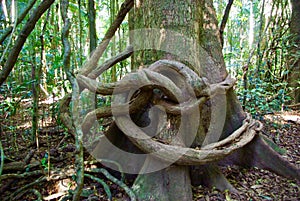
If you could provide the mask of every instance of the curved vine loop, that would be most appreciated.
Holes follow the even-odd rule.
[[[248,115],[241,126],[224,140],[209,144],[200,149],[187,147],[180,145],[168,144],[162,143],[150,137],[141,129],[132,122],[129,116],[119,113],[115,117],[118,127],[126,134],[133,143],[146,153],[148,153],[166,162],[175,162],[181,165],[200,165],[216,161],[225,157],[233,152],[249,143],[262,128],[262,124],[259,122],[254,120]],[[206,100],[204,97],[211,97],[221,88],[227,90],[231,88],[234,84],[235,80],[229,77],[226,78],[223,82],[211,85],[210,86],[204,78],[200,78],[192,71],[182,63],[166,60],[162,60],[150,65],[149,69],[140,70],[137,75],[144,78],[146,84],[159,88],[174,103],[172,104],[160,100],[166,108],[167,113],[178,113],[188,108],[194,108]],[[129,92],[128,92],[118,96],[118,103],[121,105],[126,103],[127,96],[129,96]],[[196,101],[190,101],[188,94],[194,91],[199,99]],[[183,80],[173,76],[173,72],[178,73],[182,76]],[[180,101],[178,101],[178,96],[175,95],[180,93]],[[169,76],[162,75],[165,71]],[[134,78],[128,76],[129,80]],[[192,88],[188,88],[187,86],[192,86]]]

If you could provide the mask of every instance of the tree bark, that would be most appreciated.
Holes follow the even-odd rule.
[[[93,51],[97,46],[97,39],[96,26],[95,17],[96,15],[94,5],[94,0],[89,0],[88,2],[89,10],[88,8],[89,24],[89,31],[90,47],[90,53],[94,52]]]
[[[210,84],[221,82],[228,76],[226,69],[222,53],[222,48],[220,38],[220,33],[217,24],[216,15],[211,0],[202,0],[198,1],[192,0],[183,1],[177,0],[167,0],[159,1],[150,0],[146,1],[135,1],[134,8],[130,16],[131,42],[135,50],[132,61],[133,69],[144,68],[150,65],[160,59],[164,59],[180,61],[188,66],[201,77],[205,77]],[[173,165],[165,169],[147,174],[139,174],[134,184],[133,188],[137,194],[138,198],[142,200],[179,200],[191,200],[191,183],[196,184],[200,182],[210,186],[215,186],[222,190],[228,189],[232,191],[235,191],[219,169],[216,163],[193,167],[191,167],[191,176],[186,166]],[[245,114],[232,88],[226,93],[220,93],[216,95],[203,106],[200,110],[200,121],[196,137],[191,147],[200,147],[226,138],[234,131],[241,126],[245,118]],[[299,169],[289,165],[285,168],[279,164],[288,164],[288,162],[284,160],[266,144],[260,136],[258,136],[245,147],[233,154],[233,158],[224,159],[224,163],[230,161],[239,165],[246,166],[257,166],[261,168],[265,168],[287,177],[300,179],[299,174]],[[141,171],[142,173],[154,164],[158,164],[165,163],[155,158],[151,158],[146,160]],[[235,159],[234,155],[240,157],[251,153],[252,159],[247,163],[243,163]],[[163,131],[159,134],[163,141],[166,136],[171,138],[178,130],[170,130],[168,131]],[[177,116],[173,119],[167,117],[176,126],[181,121]],[[272,162],[266,159],[266,155],[260,153],[268,153],[269,157],[275,160]],[[174,186],[182,186],[181,190],[176,189]],[[185,146],[184,141],[179,146]],[[181,88],[180,83],[177,87]],[[172,79],[172,75],[168,78]]]
[[[167,0],[161,1],[157,1],[149,0],[136,2],[131,18],[130,25],[132,31],[134,32],[131,37],[133,41],[142,47],[146,47],[154,43],[155,50],[140,50],[134,53],[133,60],[133,69],[141,68],[149,65],[159,59],[171,59],[179,61],[186,64],[200,76],[208,79],[210,83],[215,83],[223,81],[227,76],[221,48],[220,37],[220,33],[217,27],[217,23],[213,6],[211,1],[195,1],[191,0],[185,1],[171,1]],[[243,112],[238,102],[232,89],[227,95],[223,94],[218,95],[206,105],[220,104],[225,108],[213,109],[207,105],[199,113],[208,115],[201,115],[200,123],[197,136],[193,146],[201,146],[203,142],[210,143],[226,137],[240,126],[244,117]],[[148,174],[140,174],[134,184],[134,189],[140,199],[151,200],[159,199],[162,200],[174,200],[176,197],[181,196],[179,200],[191,200],[191,180],[188,167],[174,165],[166,169]],[[224,191],[226,188],[233,189],[214,163],[208,166],[198,166],[202,171],[193,172],[192,177],[192,181],[206,174],[208,178],[217,178],[216,180],[212,179],[207,184],[211,186],[215,185]],[[223,135],[217,137],[213,136],[204,140],[209,129],[209,122],[212,118],[217,122],[210,122],[218,128],[217,130]],[[150,40],[148,40],[144,37],[139,37],[133,30],[147,29],[148,28],[160,30],[158,35],[154,30],[154,33],[147,33]],[[148,165],[154,162],[155,158],[145,163],[143,168],[147,169]],[[224,130],[222,125],[218,125],[219,116],[225,125]],[[169,186],[180,186],[183,188],[179,191]],[[179,35],[182,40],[171,36],[175,33]],[[195,43],[199,45],[196,49],[192,47]],[[164,183],[167,177],[168,184]],[[134,45],[134,49],[141,49],[135,47]],[[171,177],[174,181],[169,180]],[[210,117],[214,114],[214,118]]]
[[[300,102],[300,86],[299,82],[300,78],[300,60],[299,55],[295,56],[292,55],[298,54],[296,53],[300,51],[300,21],[299,23],[300,15],[300,1],[296,0],[291,0],[292,8],[292,13],[290,25],[290,31],[294,36],[294,43],[295,43],[294,47],[291,51],[291,56],[289,57],[292,57],[290,61],[291,65],[291,68],[289,76],[289,86],[294,87],[294,91],[292,95],[294,100],[295,104]]]

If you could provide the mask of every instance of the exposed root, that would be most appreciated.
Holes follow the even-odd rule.
[[[33,182],[26,185],[22,187],[13,193],[8,197],[5,199],[4,200],[4,201],[9,200],[19,200],[21,196],[25,194],[28,190],[30,188],[35,185],[45,181],[47,180],[46,177],[43,176]]]
[[[264,141],[262,136],[258,135],[246,146],[239,150],[238,150],[233,154],[229,156],[220,162],[230,164],[234,164],[245,167],[256,167],[268,170],[284,177],[300,181],[300,169],[293,165],[282,157],[280,154],[275,151]]]
[[[18,196],[13,199],[15,199],[19,198],[25,194],[26,193],[27,194],[28,193],[32,193],[37,197],[36,200],[37,201],[42,201],[43,200],[42,197],[41,193],[37,190],[35,189],[29,189],[26,191],[24,191],[20,193],[19,194]]]
[[[234,193],[238,193],[238,191],[233,187],[220,170],[218,166],[215,164],[207,164],[209,165],[195,166],[191,167],[192,183],[193,186],[204,185],[211,188],[215,187],[220,190],[223,191],[228,190]]]
[[[53,199],[61,197],[62,200],[73,196],[67,192],[61,192],[47,196],[47,197],[42,198],[41,194],[36,190],[30,188],[33,186],[40,183],[48,181],[55,181],[73,177],[75,174],[75,170],[71,167],[67,167],[63,169],[52,170],[50,176],[45,176],[43,170],[37,170],[30,172],[25,172],[21,174],[14,173],[1,175],[0,180],[28,179],[29,177],[33,177],[40,176],[37,180],[25,185],[10,195],[6,200],[19,200],[26,193],[31,192],[37,196],[37,200],[43,200],[41,199],[48,200]],[[113,176],[106,170],[102,168],[86,168],[84,176],[89,178],[99,183],[103,186],[108,198],[111,200],[112,196],[111,192],[107,183],[101,179],[89,173],[100,173],[104,175],[108,179],[122,188],[127,193],[131,200],[136,200],[136,197],[132,190],[121,180],[118,179]],[[85,164],[91,164],[91,161],[86,161]],[[69,193],[73,193],[76,191],[71,191]],[[111,161],[105,161],[109,162],[116,163]],[[119,171],[122,171],[121,166]],[[83,193],[85,190],[83,188]]]

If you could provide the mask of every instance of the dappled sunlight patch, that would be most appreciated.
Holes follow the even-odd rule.
[[[280,124],[284,124],[288,122],[294,123],[296,124],[300,124],[300,112],[294,111],[287,111],[278,113],[272,114],[263,115],[265,116],[263,117],[267,119],[266,120],[272,121],[272,122]]]

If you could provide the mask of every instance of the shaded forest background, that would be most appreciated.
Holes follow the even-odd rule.
[[[293,48],[299,45],[294,42],[295,35],[290,32],[291,8],[289,1],[285,0],[265,1],[234,1],[226,25],[222,31],[224,40],[223,51],[227,68],[232,75],[237,78],[238,83],[235,89],[244,107],[254,115],[262,114],[281,110],[284,106],[292,104],[293,92],[296,87],[290,87],[288,78],[293,66],[291,60],[295,62],[299,59],[299,52],[292,52]],[[55,2],[38,21],[34,29],[27,39],[20,53],[12,72],[6,81],[1,87],[1,94],[4,99],[2,106],[3,110],[13,114],[19,103],[20,98],[26,99],[34,96],[33,88],[38,87],[38,95],[45,99],[58,99],[64,96],[66,92],[70,92],[70,84],[64,71],[63,55],[65,50],[62,41],[62,33],[64,25],[59,2]],[[94,1],[70,1],[68,12],[70,23],[70,33],[71,53],[70,66],[74,74],[76,73],[102,39],[105,33],[113,21],[122,1]],[[21,31],[38,2],[34,1],[3,1],[1,13],[1,63],[2,69]],[[102,57],[100,63],[113,56],[125,50],[128,45],[128,22],[125,20]],[[110,82],[118,80],[125,74],[131,71],[130,66],[130,59],[115,66],[101,77],[103,82]],[[224,12],[228,1],[216,1],[215,6],[220,26],[222,21]]]
[[[35,159],[36,164],[42,167],[46,172],[55,169],[49,159],[49,155],[56,156],[55,148],[59,148],[67,153],[71,153],[74,149],[72,136],[64,126],[59,116],[59,100],[72,91],[68,73],[76,75],[89,56],[105,36],[105,34],[114,21],[123,1],[117,0],[107,0],[103,1],[89,0],[49,1],[50,8],[45,10],[24,40],[24,34],[28,28],[31,17],[36,13],[43,1],[35,0],[3,1],[1,2],[0,25],[0,68],[1,72],[0,101],[1,164],[0,169],[0,175],[7,170],[3,164],[11,162],[18,162],[20,158],[32,157],[27,152],[35,147],[39,148],[39,157]],[[299,68],[295,67],[300,60],[299,41],[299,33],[291,29],[292,9],[290,1],[286,0],[245,0],[225,1],[214,1],[220,28],[223,38],[223,52],[228,72],[238,80],[234,89],[245,110],[252,114],[255,119],[263,120],[269,115],[273,115],[279,112],[290,111],[299,109]],[[129,44],[129,26],[127,16],[110,42],[100,61],[102,63],[124,51]],[[130,66],[131,62],[130,58],[118,63],[109,70],[102,74],[98,81],[106,83],[119,81],[125,74],[137,70]],[[278,129],[290,129],[286,125],[274,121],[276,115],[269,118],[270,129],[275,129],[273,139],[281,145]],[[98,97],[96,102],[97,106],[110,105],[110,98]],[[291,135],[296,137],[286,142],[291,143],[296,139],[300,120],[296,116],[296,120],[292,118],[287,120],[297,125],[296,132]],[[13,68],[7,79],[3,79],[4,69],[11,64]],[[21,171],[27,164],[14,164],[14,167],[21,166],[15,171]],[[19,51],[15,51],[21,39],[25,41]],[[299,187],[291,181],[295,193],[299,192]],[[65,43],[66,35],[69,40],[69,50]],[[108,119],[103,119],[103,131],[107,123]],[[299,152],[294,162],[299,165]],[[64,6],[68,1],[68,10],[63,10]],[[232,9],[225,12],[230,4]],[[71,179],[68,185],[72,186]],[[1,186],[2,191],[6,184]],[[299,146],[294,148],[299,150]]]

